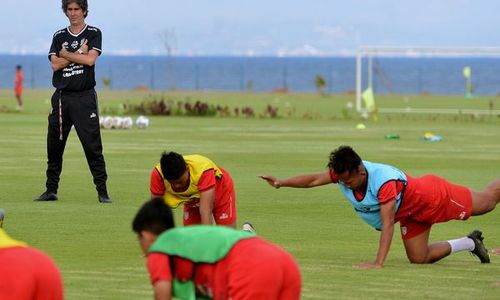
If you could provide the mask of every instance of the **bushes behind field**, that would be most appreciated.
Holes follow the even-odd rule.
[[[187,96],[183,101],[177,101],[173,99],[160,96],[149,95],[140,104],[126,103],[122,104],[120,109],[123,113],[128,114],[153,115],[174,116],[202,116],[213,117],[217,116],[222,117],[241,117],[252,118],[256,117],[263,118],[278,118],[278,108],[269,105],[260,113],[256,113],[252,107],[248,106],[231,108],[226,105],[219,105],[209,104],[200,100],[194,100]],[[116,113],[105,107],[102,113]]]

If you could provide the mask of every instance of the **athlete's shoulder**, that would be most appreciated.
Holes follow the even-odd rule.
[[[98,28],[97,27],[88,25],[86,29],[87,30],[91,32],[101,33],[101,30]]]
[[[66,34],[68,31],[68,29],[66,28],[62,28],[64,29],[61,29],[57,31],[53,34],[53,37],[55,37]]]

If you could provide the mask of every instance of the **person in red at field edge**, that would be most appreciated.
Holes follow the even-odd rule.
[[[17,101],[17,110],[21,111],[23,108],[22,96],[23,90],[23,82],[24,78],[21,65],[17,65],[16,68],[15,80],[14,85],[15,96]]]
[[[179,205],[184,204],[184,210],[183,219],[184,225],[203,224],[208,225],[213,224],[213,219],[217,225],[223,225],[236,228],[236,201],[233,181],[229,173],[209,159],[200,155],[187,155],[183,156],[175,152],[164,152],[161,157],[160,161],[151,172],[150,183],[150,190],[153,197],[163,197],[166,204],[173,208],[177,208]]]
[[[139,210],[132,223],[132,229],[137,235],[141,249],[147,256],[147,266],[154,291],[154,299],[159,300],[179,299],[250,300],[299,300],[301,291],[301,277],[299,269],[292,256],[279,247],[264,240],[247,231],[241,231],[223,226],[214,226],[198,225],[175,228],[171,208],[165,204],[162,198],[153,198],[145,203]]]
[[[36,249],[28,247],[22,242],[11,239],[4,230],[0,227],[0,299],[5,300],[59,300],[63,299],[63,286],[61,276],[59,270],[51,258],[44,253]]]
[[[417,178],[409,176],[393,166],[362,160],[350,146],[342,146],[331,152],[327,171],[315,174],[307,174],[281,179],[266,175],[259,176],[275,188],[286,187],[309,188],[337,182],[341,190],[359,215],[369,224],[381,232],[377,256],[375,261],[358,264],[358,268],[379,268],[383,266],[390,247],[396,222],[400,222],[401,234],[408,258],[413,263],[432,263],[458,251],[469,250],[479,258],[482,263],[490,263],[488,252],[483,243],[482,231],[476,230],[462,238],[429,244],[429,238],[431,227],[434,223],[445,222],[452,220],[465,220],[472,216],[485,214],[493,210],[500,201],[500,179],[493,181],[481,192],[473,191],[467,187],[454,184],[434,175],[427,175]]]

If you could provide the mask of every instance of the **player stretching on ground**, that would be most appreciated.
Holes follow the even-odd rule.
[[[150,185],[150,190],[153,197],[163,197],[166,203],[172,208],[177,208],[179,205],[184,204],[184,210],[183,219],[184,225],[203,224],[208,225],[212,224],[214,219],[216,224],[236,228],[236,199],[233,181],[229,173],[209,159],[200,155],[189,155],[183,156],[174,152],[164,152],[161,157],[160,161],[151,172]]]
[[[363,160],[348,146],[342,146],[331,153],[327,171],[315,174],[307,174],[281,179],[266,175],[259,176],[275,188],[285,187],[308,188],[334,183],[338,183],[341,190],[359,215],[369,224],[381,232],[377,256],[375,261],[358,264],[359,268],[379,268],[383,266],[390,247],[396,222],[400,222],[401,233],[408,258],[413,263],[433,263],[453,253],[464,250],[469,250],[479,258],[482,263],[490,263],[488,252],[483,243],[483,237],[481,231],[475,230],[466,237],[429,244],[429,238],[431,227],[434,223],[445,222],[452,220],[465,220],[472,216],[485,214],[493,210],[500,201],[500,179],[493,181],[481,192],[474,191],[466,187],[454,184],[434,175],[426,175],[418,178],[412,177],[392,166]]]

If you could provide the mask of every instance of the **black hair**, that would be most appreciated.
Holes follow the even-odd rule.
[[[22,66],[20,65],[16,65],[16,69],[19,70],[23,69],[22,68]]]
[[[160,161],[161,170],[163,175],[165,179],[170,180],[177,180],[183,175],[185,171],[187,166],[183,156],[175,152],[163,152]]]
[[[341,174],[346,171],[353,172],[357,172],[359,167],[362,163],[360,156],[349,146],[342,145],[330,153],[329,159],[328,168],[332,169],[336,174]]]
[[[158,235],[165,231],[175,227],[174,219],[171,208],[164,202],[163,198],[159,197],[154,197],[144,203],[137,213],[132,223],[132,228],[134,232],[139,233],[144,230],[151,232]]]
[[[67,13],[67,9],[68,7],[71,3],[75,3],[82,9],[84,13],[84,17],[87,17],[88,13],[88,5],[87,0],[62,0],[62,9],[65,14]]]

